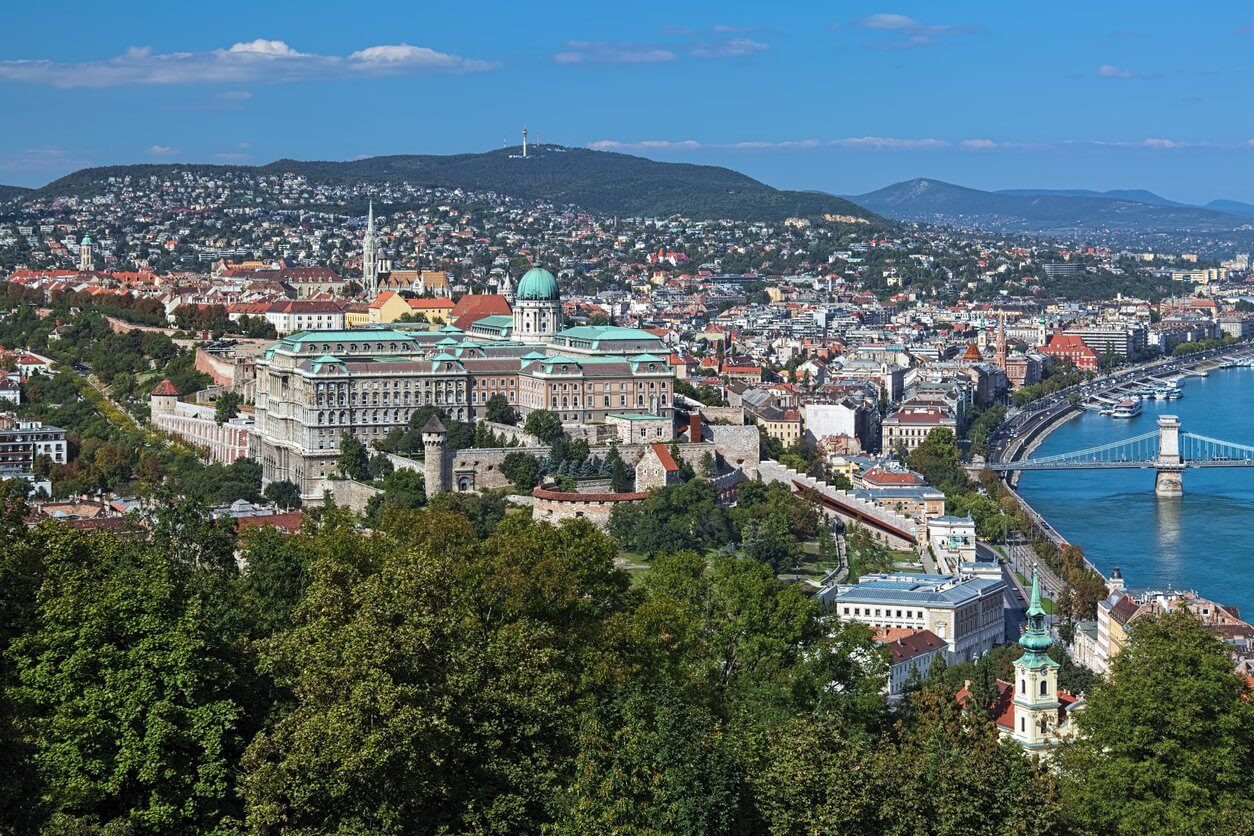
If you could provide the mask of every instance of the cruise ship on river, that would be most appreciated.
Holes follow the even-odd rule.
[[[1140,399],[1125,399],[1116,404],[1112,409],[1111,416],[1115,418],[1132,418],[1141,414],[1142,410],[1142,405]]]

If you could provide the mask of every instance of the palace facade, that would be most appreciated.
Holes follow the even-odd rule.
[[[367,445],[385,438],[391,430],[408,428],[411,415],[421,406],[436,405],[452,420],[470,422],[481,420],[490,397],[500,394],[524,417],[536,409],[552,410],[567,424],[603,423],[612,413],[643,412],[670,419],[675,377],[664,343],[644,330],[606,326],[582,326],[561,330],[561,299],[557,281],[549,271],[534,267],[518,281],[512,314],[482,317],[465,331],[449,324],[434,331],[404,324],[294,333],[271,345],[257,361],[256,416],[252,454],[262,463],[264,481],[292,480],[309,498],[319,494],[322,481],[334,473],[342,435],[350,433]]]

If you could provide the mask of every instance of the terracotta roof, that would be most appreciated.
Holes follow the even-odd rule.
[[[259,516],[241,517],[235,519],[237,531],[253,530],[270,527],[279,528],[290,533],[299,531],[307,516],[301,511],[292,511],[290,512]]]
[[[151,395],[162,396],[179,396],[179,392],[169,379],[163,379],[150,393]]]
[[[572,502],[614,502],[637,501],[647,498],[648,494],[644,492],[604,493],[587,493],[555,491],[537,487],[533,491],[533,496],[537,498],[559,501]]]
[[[380,293],[375,299],[370,302],[369,307],[371,309],[378,309],[380,308],[398,294],[388,290],[387,290]]]
[[[675,472],[681,470],[665,443],[658,442],[650,444],[650,446],[664,468],[668,472]]]
[[[407,302],[411,309],[420,310],[448,310],[455,307],[454,303],[450,300],[445,298],[421,298],[417,299],[408,299]]]
[[[449,312],[456,326],[464,330],[486,316],[499,315],[508,315],[512,313],[512,309],[504,296],[499,294],[466,294],[461,297]]]
[[[879,641],[890,649],[893,664],[913,659],[919,656],[939,650],[947,646],[945,642],[929,630],[904,630],[904,636],[895,631],[887,632],[882,638],[877,637]]]

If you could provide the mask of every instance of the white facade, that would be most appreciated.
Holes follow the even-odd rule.
[[[254,425],[252,418],[236,417],[222,424],[216,423],[214,407],[196,405],[158,396],[150,398],[151,414],[150,418],[152,425],[206,451],[206,459],[217,463],[229,464],[249,454],[249,446]]]

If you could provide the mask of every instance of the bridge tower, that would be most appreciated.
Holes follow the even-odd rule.
[[[1183,495],[1182,475],[1184,467],[1180,452],[1180,421],[1177,416],[1163,415],[1158,418],[1159,438],[1158,456],[1155,463],[1156,473],[1155,494],[1159,497],[1175,498]]]

